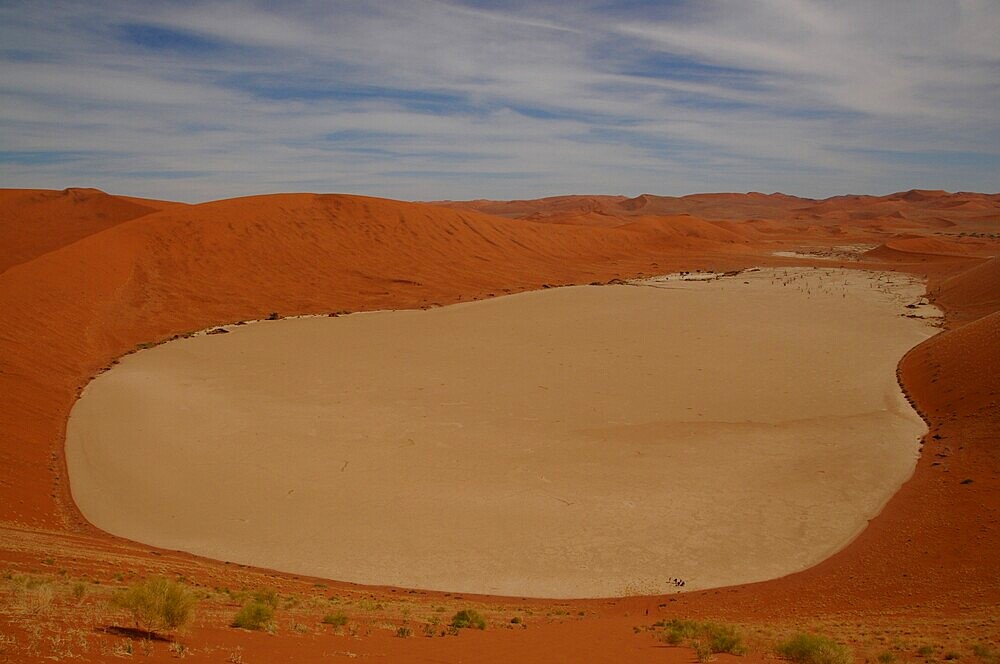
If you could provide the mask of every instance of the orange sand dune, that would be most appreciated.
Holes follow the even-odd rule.
[[[30,260],[41,254],[65,245],[119,223],[179,204],[148,200],[113,196],[95,189],[72,188],[61,191],[0,189],[0,248],[0,273],[10,267]]]
[[[945,240],[927,237],[915,237],[906,235],[897,239],[888,241],[869,251],[865,255],[869,260],[900,264],[929,264],[932,271],[934,266],[949,262],[958,263],[973,264],[980,261],[982,255],[979,251],[974,252],[965,244],[956,240]]]
[[[980,318],[1000,309],[1000,260],[994,256],[978,265],[946,279],[940,283],[934,293],[935,300],[947,308],[961,311],[966,319]]]
[[[868,231],[888,236],[900,231],[923,231],[929,228],[947,228],[959,221],[983,221],[983,211],[994,211],[993,222],[1000,218],[1000,195],[922,191],[913,190],[884,196],[838,196],[820,200],[801,198],[778,193],[770,194],[748,193],[695,194],[681,197],[659,196],[645,194],[632,198],[609,196],[568,196],[508,202],[492,201],[447,201],[439,204],[452,208],[469,209],[515,218],[573,224],[578,218],[591,225],[616,226],[618,220],[637,215],[650,216],[690,215],[713,221],[744,222],[748,220],[767,220],[799,225],[805,222],[835,228],[835,234],[843,231],[845,226]]]
[[[486,200],[458,201],[439,201],[432,204],[459,209],[469,209],[497,216],[509,218],[531,218],[538,219],[590,213],[614,215],[617,207],[627,199],[623,196],[557,196],[531,200],[499,201]]]
[[[25,573],[52,555],[70,575],[107,578],[124,568],[145,575],[166,570],[210,586],[277,585],[286,592],[311,593],[315,581],[225,565],[115,539],[86,524],[70,500],[62,455],[66,421],[77,394],[93,375],[139,344],[218,324],[267,315],[430,306],[559,284],[697,269],[727,270],[752,265],[790,265],[801,259],[770,256],[780,248],[860,243],[884,245],[852,265],[925,274],[953,329],[912,349],[899,364],[899,380],[931,427],[914,475],[851,545],[815,568],[775,581],[682,595],[548,605],[580,620],[538,619],[526,630],[491,628],[482,634],[443,639],[395,639],[378,632],[335,645],[282,628],[276,636],[247,635],[219,627],[196,627],[191,643],[251,646],[258,661],[319,661],[337,649],[363,655],[392,655],[393,661],[601,661],[682,659],[631,628],[676,615],[795,624],[958,625],[959,616],[990,616],[982,628],[995,641],[995,608],[1000,601],[1000,406],[1000,320],[996,260],[983,264],[982,258],[1000,253],[996,238],[958,238],[964,232],[995,233],[1000,196],[907,191],[886,207],[871,197],[840,197],[822,202],[764,195],[706,195],[628,203],[622,197],[593,197],[587,212],[622,217],[621,227],[589,227],[492,216],[468,207],[502,211],[489,203],[428,205],[349,196],[275,195],[170,207],[91,192],[10,191],[1,193],[0,266],[18,266],[0,273],[0,432],[0,562]],[[569,199],[553,204],[517,201],[515,216],[581,214],[581,206]],[[848,214],[872,205],[905,215],[906,232],[881,221],[850,222]],[[326,580],[326,592],[364,592],[375,603],[401,596],[395,589],[362,589]],[[420,614],[449,599],[434,593],[412,596]],[[517,600],[490,599],[489,605],[517,607]],[[940,236],[941,219],[955,226]],[[961,200],[977,202],[974,206],[944,204]],[[171,657],[161,643],[157,658]]]
[[[701,194],[682,197],[656,196],[648,193],[632,198],[617,196],[570,196],[511,202],[481,201],[449,201],[441,204],[456,208],[472,209],[519,218],[553,220],[583,212],[594,212],[611,217],[626,217],[634,215],[672,215],[689,214],[715,220],[724,219],[746,219],[756,217],[769,218],[786,217],[791,211],[813,203],[810,199],[802,199],[782,194]]]
[[[692,246],[692,241],[696,246],[699,241],[707,241],[724,244],[747,243],[753,234],[753,228],[726,225],[722,222],[711,222],[688,216],[641,216],[623,225],[620,229],[642,233],[653,238],[671,241],[673,246]]]

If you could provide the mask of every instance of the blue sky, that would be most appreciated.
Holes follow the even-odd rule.
[[[0,187],[94,186],[116,193],[194,201],[280,191],[346,192],[404,199],[523,198],[572,193],[681,194],[710,191],[775,191],[817,197],[846,193],[886,193],[915,187],[1000,192],[1000,4],[993,0],[747,0],[526,2],[411,0],[404,2],[0,2]]]

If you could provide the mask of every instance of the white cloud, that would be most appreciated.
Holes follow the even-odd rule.
[[[640,7],[619,17],[594,7],[552,8],[542,3],[516,11],[486,10],[429,0],[404,3],[323,2],[281,5],[280,10],[227,3],[106,3],[1,7],[0,95],[0,150],[21,154],[63,150],[73,159],[51,163],[19,157],[0,162],[4,186],[95,185],[118,191],[190,200],[286,189],[338,190],[406,198],[519,197],[575,192],[680,194],[708,190],[779,190],[808,195],[895,190],[916,186],[1000,189],[1000,80],[1000,12],[994,2],[969,0],[817,3],[804,0],[705,0],[638,20]],[[129,41],[128,25],[182,31],[177,43],[154,48]],[[950,171],[939,170],[935,153],[952,155]]]

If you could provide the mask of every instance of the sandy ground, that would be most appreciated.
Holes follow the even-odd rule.
[[[903,305],[918,302],[924,287],[907,276],[801,268],[753,271],[705,282],[654,279],[625,286],[559,288],[423,311],[380,312],[332,318],[302,318],[230,327],[230,334],[196,336],[137,353],[93,381],[75,407],[68,423],[67,454],[73,497],[90,522],[116,535],[227,560],[355,582],[518,596],[576,597],[671,592],[678,577],[688,590],[774,578],[809,567],[846,545],[912,473],[925,426],[900,393],[894,371],[901,355],[937,330]]]

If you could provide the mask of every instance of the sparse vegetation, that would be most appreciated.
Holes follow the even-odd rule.
[[[192,620],[197,601],[194,595],[184,584],[161,577],[155,577],[134,584],[114,596],[114,604],[130,613],[137,629],[142,629],[151,635],[156,632],[179,630]]]
[[[477,611],[470,609],[465,609],[456,613],[453,617],[451,622],[451,626],[457,629],[472,628],[483,630],[486,628],[486,621]]]
[[[355,602],[356,606],[361,610],[366,611],[378,611],[384,608],[382,604],[372,599],[362,598]]]
[[[848,648],[825,636],[808,633],[797,633],[789,639],[778,644],[775,650],[781,656],[797,664],[850,664],[852,660],[852,655]]]
[[[662,625],[665,629],[663,636],[664,641],[671,645],[681,645],[688,639],[692,638],[697,634],[696,625],[698,624],[693,621],[675,619]]]
[[[670,645],[688,645],[694,648],[700,661],[704,661],[711,653],[727,653],[737,655],[746,655],[746,648],[743,644],[742,637],[734,627],[717,623],[677,619],[656,625],[662,627],[664,631],[661,638]]]
[[[712,651],[709,645],[700,640],[692,642],[692,646],[695,652],[696,657],[699,662],[705,662],[711,659]]]
[[[265,602],[260,601],[256,599],[251,599],[242,608],[234,618],[231,624],[232,627],[256,631],[268,629],[272,628],[274,615],[275,607]]]
[[[996,653],[991,650],[988,646],[981,644],[977,644],[972,647],[973,654],[986,664],[996,664],[998,660]]]
[[[399,627],[396,631],[396,636],[400,638],[409,638],[412,633],[411,629],[407,626],[404,625]]]
[[[55,598],[55,592],[52,586],[43,580],[28,578],[19,595],[17,603],[19,608],[25,615],[37,618],[48,613],[51,609]]]
[[[70,593],[73,598],[78,601],[82,601],[85,596],[87,592],[87,584],[81,581],[77,581],[71,586]]]
[[[254,591],[251,596],[252,600],[268,606],[272,609],[277,609],[279,604],[280,599],[276,591],[272,589],[267,588]]]
[[[746,649],[742,642],[742,638],[734,627],[720,624],[709,623],[704,625],[704,633],[708,640],[708,645],[712,653],[727,653],[735,655],[742,655],[746,654]]]
[[[424,636],[428,637],[432,637],[438,633],[438,629],[440,625],[440,620],[435,616],[428,619],[428,622],[423,625],[423,632]]]
[[[322,621],[325,624],[331,625],[335,627],[341,627],[347,624],[348,618],[346,614],[342,612],[338,612],[334,614],[327,614]]]

